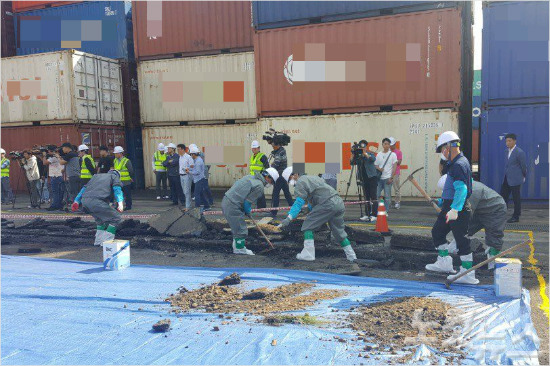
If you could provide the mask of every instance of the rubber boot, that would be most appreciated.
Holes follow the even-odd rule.
[[[458,254],[458,250],[456,241],[454,238],[448,245],[448,250],[449,254]]]
[[[304,234],[304,246],[303,250],[295,257],[299,260],[308,261],[314,261],[315,259],[315,249],[314,245],[313,232],[311,231],[305,231]]]
[[[458,274],[456,275],[451,275],[446,278],[449,280],[453,280],[456,276],[466,271],[472,267],[473,263],[473,253],[467,254],[469,255],[460,256],[461,262],[461,266]],[[462,277],[455,281],[455,283],[462,284],[468,284],[475,285],[479,283],[479,280],[475,278],[475,270],[470,272],[466,275]]]
[[[427,264],[425,267],[426,270],[435,272],[448,273],[456,273],[453,267],[452,257],[449,256],[448,251],[448,244],[444,244],[437,247],[439,253],[436,262],[432,264]]]
[[[357,258],[355,253],[353,249],[349,240],[347,238],[342,241],[341,246],[343,249],[347,259],[348,260],[352,262],[356,260]]]
[[[487,259],[489,259],[500,253],[500,251],[492,247],[488,247],[485,251],[486,255],[487,255]],[[495,265],[495,262],[493,261],[488,263],[488,269],[490,270],[494,269]]]
[[[101,246],[103,242],[103,238],[106,231],[106,226],[104,225],[97,225],[96,229],[96,233],[95,237],[94,246]]]
[[[116,227],[112,225],[109,225],[106,230],[104,235],[102,244],[106,241],[110,241],[115,239],[116,229]]]
[[[253,255],[255,254],[250,250],[248,250],[245,246],[245,239],[243,238],[234,239],[232,244],[234,254]]]

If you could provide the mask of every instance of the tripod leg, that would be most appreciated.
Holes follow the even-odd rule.
[[[13,196],[12,209],[14,209],[17,195],[16,192],[17,192],[17,188],[19,185],[19,184],[21,177],[21,173],[18,177],[16,188],[15,192],[13,192]]]
[[[349,188],[351,184],[351,181],[354,175],[355,165],[352,165],[351,168],[350,177],[347,183],[347,187],[346,192],[344,199],[344,202],[347,201],[348,191],[349,193]]]

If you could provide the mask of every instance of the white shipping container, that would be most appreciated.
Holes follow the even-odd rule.
[[[47,123],[62,122],[96,123],[121,125],[124,121],[120,63],[116,60],[73,50],[61,51],[6,58],[1,58],[1,113],[2,123],[10,124],[23,124],[27,122],[43,121]]]
[[[154,125],[159,123],[189,121],[249,120],[256,118],[256,103],[254,57],[252,52],[149,61],[139,62],[138,69],[139,97],[142,122],[146,125]]]

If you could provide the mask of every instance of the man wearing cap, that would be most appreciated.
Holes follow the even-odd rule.
[[[397,160],[395,173],[393,177],[393,187],[395,194],[395,208],[400,209],[401,194],[400,191],[400,167],[402,162],[403,156],[401,150],[397,146],[397,141],[394,137],[390,137],[390,149],[396,156]]]
[[[89,149],[87,145],[83,144],[78,147],[78,149],[80,160],[80,174],[81,186],[84,186],[92,177],[96,171],[96,165],[93,159],[89,153]]]
[[[157,195],[156,199],[159,200],[162,198],[168,198],[167,191],[167,168],[163,164],[167,157],[165,152],[166,148],[163,143],[158,143],[157,151],[153,154],[152,161],[152,168],[156,178],[156,189]]]
[[[325,183],[323,179],[317,176],[311,176],[305,175],[301,176],[297,173],[293,173],[292,167],[287,167],[283,172],[282,177],[289,185],[295,187],[294,191],[296,198],[287,217],[283,220],[279,226],[281,228],[288,226],[292,220],[296,218],[301,211],[304,204],[308,203],[309,212],[303,223],[301,230],[304,234],[304,247],[301,253],[297,254],[296,259],[306,261],[315,261],[314,231],[319,229],[328,222],[332,235],[341,246],[348,260],[353,262],[357,258],[346,233],[344,221],[345,208],[343,200],[334,189]]]
[[[128,158],[123,155],[124,149],[120,146],[115,146],[114,151],[115,158],[113,164],[114,169],[120,172],[120,178],[122,185],[122,189],[124,196],[125,206],[125,210],[131,210],[132,206],[132,202],[131,189],[133,181],[134,174],[134,170],[131,162]]]
[[[73,147],[70,143],[66,142],[62,146],[63,155],[61,156],[60,163],[61,165],[65,165],[65,173],[67,180],[67,190],[69,194],[69,199],[72,203],[79,192],[81,188],[80,176],[81,170],[81,165],[80,160],[78,154],[74,151]]]
[[[123,210],[123,197],[121,177],[120,172],[116,170],[112,170],[107,173],[100,173],[93,176],[85,187],[84,186],[76,197],[72,205],[72,212],[76,211],[81,203],[84,212],[93,216],[96,222],[96,233],[94,245],[102,245],[104,241],[113,240],[115,237],[117,225],[120,223]],[[117,203],[117,210],[109,205],[111,195],[113,195]]]
[[[195,184],[195,207],[200,207],[201,214],[205,210],[210,209],[210,204],[206,197],[205,191],[207,183],[205,176],[205,171],[204,162],[200,155],[200,150],[195,146],[190,146],[190,155],[194,161],[194,165],[186,171],[192,176],[193,181]]]
[[[257,202],[259,197],[263,194],[264,188],[268,185],[273,185],[279,176],[278,172],[273,168],[269,168],[254,175],[248,175],[236,181],[232,187],[226,192],[222,200],[222,211],[231,229],[233,239],[232,246],[234,254],[255,255],[252,251],[246,248],[245,241],[248,235],[248,231],[244,216],[249,216],[251,212],[253,203]]]
[[[1,197],[2,203],[9,203],[13,201],[13,193],[10,184],[10,178],[9,180],[10,172],[10,160],[6,158],[6,153],[4,149],[0,149],[1,157]]]
[[[167,155],[166,160],[162,163],[167,169],[168,181],[169,179],[172,202],[172,205],[178,205],[179,201],[183,206],[184,202],[183,193],[181,185],[180,175],[179,156],[176,152],[176,145],[172,143],[167,145]]]
[[[260,145],[258,141],[254,140],[251,145],[252,154],[250,158],[250,174],[254,175],[260,172],[269,168],[269,162],[267,157],[264,153],[260,152]],[[266,208],[266,202],[264,192],[261,196],[257,202],[257,208]]]

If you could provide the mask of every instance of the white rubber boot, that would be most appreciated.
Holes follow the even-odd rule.
[[[241,248],[237,248],[237,244],[236,239],[233,239],[232,248],[233,246],[233,253],[235,254],[250,255],[254,255],[254,253],[250,250],[245,247]],[[242,239],[243,241],[243,245],[244,243],[244,239]]]
[[[347,259],[348,260],[352,262],[356,260],[357,258],[355,253],[351,245],[346,245],[348,246],[344,246],[343,249]]]
[[[453,239],[448,245],[448,250],[449,254],[457,254],[458,252],[457,244],[455,239]]]
[[[492,247],[488,247],[485,251],[486,255],[487,255],[487,259],[489,259],[493,257],[497,254],[501,252]],[[493,270],[495,266],[495,262],[493,261],[488,263],[488,268],[489,270]]]
[[[297,254],[296,258],[299,260],[308,261],[314,261],[315,259],[315,253],[314,240],[312,239],[307,239],[305,240],[304,241],[304,247],[301,253]]]
[[[105,230],[97,228],[96,231],[95,237],[94,246],[101,246],[103,242],[104,233],[106,232]]]
[[[439,254],[435,263],[431,264],[427,264],[425,267],[426,270],[435,272],[446,273],[456,273],[453,267],[452,257],[448,255],[448,244],[443,244],[438,247]]]
[[[469,255],[461,256],[460,257],[462,264],[460,267],[459,273],[455,275],[451,275],[447,277],[448,280],[452,280],[458,275],[462,273],[467,271],[472,266],[473,262],[473,255],[471,252]],[[455,281],[455,283],[462,284],[468,284],[475,285],[479,283],[479,280],[475,278],[475,270],[470,272],[466,275],[462,277]],[[468,268],[463,267],[466,263]]]
[[[114,240],[115,238],[115,234],[112,233],[107,231],[104,231],[103,237],[100,245],[104,245],[102,244],[106,241]]]

